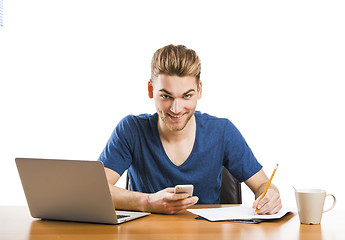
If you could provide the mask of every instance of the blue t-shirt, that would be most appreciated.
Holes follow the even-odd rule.
[[[230,172],[239,182],[243,182],[259,171],[262,167],[258,162],[247,144],[245,140],[237,129],[228,119],[218,118],[195,111],[196,127],[196,135],[194,145],[192,151],[186,161],[181,166],[176,166],[168,157],[164,149],[158,133],[158,114],[144,114],[137,116],[130,115],[121,120],[113,132],[105,148],[98,159],[103,162],[104,166],[113,170],[122,175],[127,168],[129,176],[132,190],[147,193],[154,193],[168,187],[173,187],[179,184],[194,184],[194,191],[193,195],[198,196],[200,204],[218,204],[220,201],[221,179],[221,174],[222,166],[225,166]]]

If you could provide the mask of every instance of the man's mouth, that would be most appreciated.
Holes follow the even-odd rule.
[[[180,119],[182,118],[184,114],[179,115],[175,115],[168,113],[168,116],[172,118],[173,119],[177,119],[175,120]]]

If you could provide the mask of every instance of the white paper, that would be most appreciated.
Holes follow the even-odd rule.
[[[252,207],[240,206],[232,206],[234,207],[212,208],[190,209],[186,209],[190,212],[197,215],[207,219],[207,220],[212,221],[238,220],[243,220],[262,219],[260,220],[269,219],[277,219],[282,217],[288,212],[290,212],[286,209],[281,209],[278,213],[270,215],[259,215],[255,213],[255,209],[251,208]]]

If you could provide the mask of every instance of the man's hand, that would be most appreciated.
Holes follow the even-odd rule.
[[[259,209],[257,213],[260,214],[273,214],[279,212],[279,211],[282,207],[279,191],[277,187],[273,184],[271,182],[271,184],[266,194],[262,200],[261,197],[266,187],[269,180],[263,170],[261,168],[261,170],[252,176],[252,177],[245,181],[248,187],[252,190],[255,195],[256,199],[254,203],[253,204],[253,208],[255,209]]]
[[[196,196],[190,197],[186,193],[176,194],[174,192],[174,188],[167,188],[153,194],[149,194],[147,198],[147,211],[150,212],[155,213],[174,214],[191,206],[198,202],[199,199]]]
[[[274,214],[278,212],[282,207],[280,196],[279,192],[276,190],[272,188],[269,188],[265,196],[261,200],[262,195],[261,195],[257,198],[253,204],[253,208],[258,210],[257,214]]]

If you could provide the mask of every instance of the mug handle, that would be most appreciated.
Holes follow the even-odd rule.
[[[325,210],[323,210],[323,213],[327,212],[334,208],[336,204],[336,200],[335,196],[331,194],[327,194],[326,197],[329,196],[333,197],[333,203],[331,207]]]

